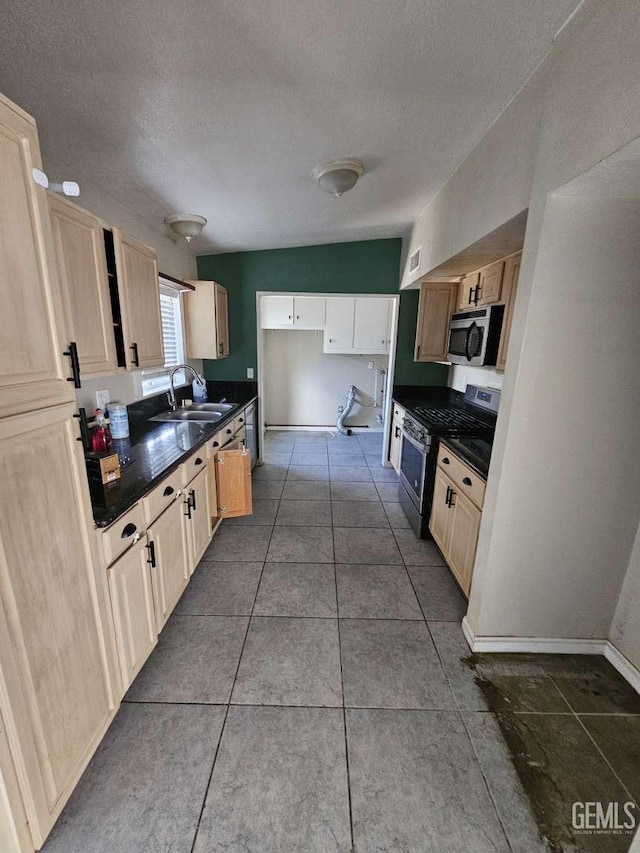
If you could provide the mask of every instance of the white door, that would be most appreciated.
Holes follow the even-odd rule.
[[[331,297],[326,299],[326,323],[324,341],[324,352],[334,352],[353,351],[354,333],[355,298]]]
[[[261,326],[266,329],[293,326],[294,320],[294,302],[293,297],[285,296],[266,296],[262,298],[262,317]]]
[[[296,328],[305,329],[324,329],[325,325],[326,307],[326,299],[319,297],[300,297],[294,299],[294,324]]]
[[[365,298],[356,298],[355,303],[354,350],[359,353],[388,353],[390,346],[390,316],[391,300],[382,298]]]

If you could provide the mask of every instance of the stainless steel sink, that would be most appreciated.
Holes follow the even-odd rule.
[[[222,403],[194,403],[190,408],[191,410],[209,412],[213,411],[227,413],[238,407],[238,404]]]
[[[193,406],[187,409],[179,409],[162,413],[152,417],[150,420],[164,422],[182,422],[189,421],[203,423],[216,423],[225,417],[229,413],[218,410],[196,411],[192,411]]]

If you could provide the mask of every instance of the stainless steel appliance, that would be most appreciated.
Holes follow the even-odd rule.
[[[465,394],[458,402],[431,407],[417,406],[407,411],[402,427],[403,437],[399,476],[400,481],[399,500],[414,531],[419,538],[432,538],[428,528],[431,509],[439,437],[468,437],[492,441],[500,396],[498,390],[469,385]]]
[[[475,366],[495,365],[498,351],[504,313],[504,305],[497,305],[453,314],[451,318],[449,330],[448,359],[451,363]]]
[[[257,404],[255,402],[248,406],[245,411],[246,445],[250,451],[251,455],[251,465],[252,469],[255,467],[257,459],[257,431],[256,426],[257,422],[256,413]]]

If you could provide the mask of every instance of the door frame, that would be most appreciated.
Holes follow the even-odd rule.
[[[385,387],[385,397],[382,409],[383,417],[383,446],[380,465],[391,466],[388,461],[390,441],[390,427],[392,415],[392,399],[393,377],[395,368],[400,298],[400,293],[364,293],[342,292],[336,293],[316,292],[280,291],[256,291],[257,379],[260,405],[258,412],[259,422],[256,426],[259,438],[257,464],[263,464],[264,435],[266,430],[264,414],[266,410],[265,382],[264,369],[265,362],[264,343],[264,331],[261,326],[262,316],[262,298],[268,296],[289,296],[293,298],[315,297],[322,298],[378,298],[390,299],[392,303],[392,313],[390,329],[391,334],[388,366]],[[368,432],[363,428],[355,428],[359,432]],[[326,431],[324,427],[311,429]]]

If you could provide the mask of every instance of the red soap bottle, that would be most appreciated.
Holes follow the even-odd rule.
[[[94,418],[96,425],[93,429],[91,435],[91,450],[95,452],[109,452],[113,446],[113,441],[109,427],[106,422],[105,416],[101,409],[95,409]]]

